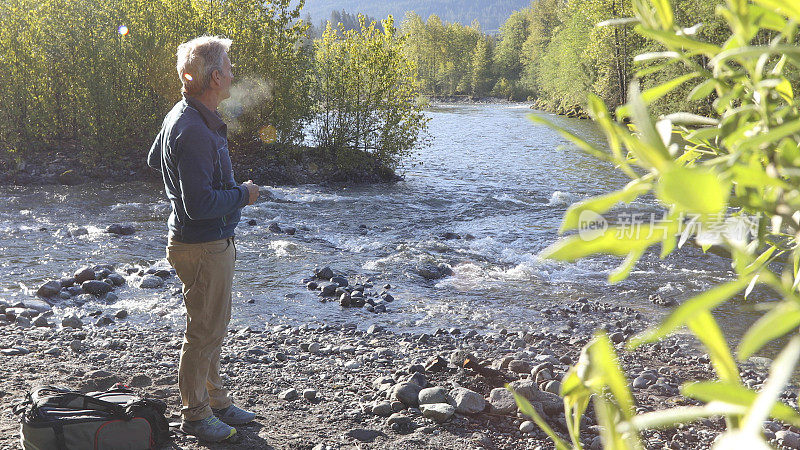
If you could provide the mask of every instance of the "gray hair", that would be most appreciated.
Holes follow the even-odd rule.
[[[217,36],[211,36],[205,35],[179,45],[177,52],[177,71],[183,86],[181,91],[193,95],[200,95],[209,87],[213,70],[223,71],[223,56],[230,48],[233,40]]]

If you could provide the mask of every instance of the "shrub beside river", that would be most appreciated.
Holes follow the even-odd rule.
[[[202,34],[222,34],[234,40],[230,55],[236,67],[232,97],[219,108],[229,126],[229,139],[240,160],[255,161],[250,167],[274,165],[277,172],[292,173],[296,164],[320,168],[323,176],[311,167],[307,178],[297,174],[298,182],[306,178],[337,179],[364,178],[353,167],[381,167],[376,173],[388,174],[404,155],[424,141],[426,120],[416,99],[418,92],[414,66],[401,51],[403,38],[395,31],[391,17],[382,23],[382,32],[362,21],[360,30],[330,29],[323,38],[314,42],[307,37],[308,24],[299,19],[302,3],[292,6],[289,0],[270,1],[235,0],[223,2],[145,1],[76,2],[17,0],[0,4],[0,59],[8,63],[0,78],[0,168],[5,182],[37,182],[59,176],[69,184],[82,178],[125,179],[142,176],[141,163],[168,110],[180,99],[180,84],[175,72],[175,51],[180,43]]]

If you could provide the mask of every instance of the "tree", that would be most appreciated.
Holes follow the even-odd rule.
[[[314,136],[319,146],[337,155],[342,165],[358,164],[366,154],[388,166],[393,166],[419,143],[423,136],[427,121],[416,101],[419,88],[415,65],[404,53],[404,37],[397,33],[391,16],[382,23],[384,31],[378,30],[375,23],[366,24],[366,17],[359,15],[360,28],[356,30],[345,30],[343,24],[336,28],[329,24],[321,39],[316,42],[316,79],[314,95],[317,106]]]
[[[480,97],[488,94],[491,89],[493,84],[492,67],[492,40],[487,37],[483,37],[478,40],[472,53],[471,68],[471,89],[472,95]]]
[[[573,13],[581,7],[572,4],[572,8],[562,11],[562,25],[556,29],[554,34],[539,60],[537,74],[538,91],[554,105],[558,108],[568,108],[577,105],[585,105],[586,92],[591,92],[591,87],[594,81],[594,66],[585,63],[584,53],[587,46],[587,37],[594,24],[585,15]]]
[[[543,95],[538,89],[539,85],[537,77],[541,69],[540,60],[551,41],[554,32],[562,24],[559,15],[562,5],[562,0],[540,0],[532,3],[527,12],[528,20],[528,36],[521,48],[520,58],[522,65],[521,83],[534,94]]]
[[[275,130],[275,138],[267,141],[285,146],[299,144],[304,138],[304,126],[310,119],[312,102],[309,91],[312,61],[308,59],[309,55],[303,51],[302,42],[306,35],[308,23],[298,20],[303,3],[290,9],[290,0],[275,0],[265,8],[262,0],[228,0],[220,6],[219,17],[211,31],[216,34],[225,34],[234,40],[231,56],[241,74],[238,93],[223,104],[238,144],[249,147],[256,143],[256,148],[262,148],[265,127]]]
[[[434,14],[424,23],[421,17],[414,13],[408,13],[401,27],[406,40],[405,54],[416,63],[423,92],[435,95],[443,95],[466,94],[471,92],[473,67],[472,54],[478,41],[483,38],[479,23],[475,20],[469,27],[456,23],[444,23]]]
[[[500,38],[495,55],[495,61],[498,76],[506,78],[511,81],[518,81],[522,72],[522,48],[528,36],[528,19],[524,12],[514,12],[501,27],[500,32]]]

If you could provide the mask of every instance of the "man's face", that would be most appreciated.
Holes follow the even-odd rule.
[[[220,99],[222,100],[226,99],[230,97],[230,89],[233,79],[232,64],[226,52],[223,56],[223,67],[220,73]]]

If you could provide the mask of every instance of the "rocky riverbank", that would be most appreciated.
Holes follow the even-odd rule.
[[[241,439],[235,448],[410,448],[462,449],[467,448],[553,448],[549,439],[519,413],[504,386],[508,381],[535,404],[559,433],[567,430],[558,393],[560,378],[576,359],[596,328],[604,328],[619,348],[621,361],[633,386],[639,412],[692,403],[678,394],[678,387],[683,381],[713,378],[707,355],[699,353],[688,339],[677,336],[632,352],[622,351],[625,340],[648,325],[648,319],[634,310],[582,298],[568,304],[542,303],[545,320],[525,331],[478,334],[465,323],[464,329],[434,330],[426,334],[411,334],[370,326],[367,330],[355,323],[334,326],[317,323],[294,326],[273,323],[231,330],[223,351],[223,373],[237,403],[258,413],[256,422],[240,428]],[[8,407],[35,384],[54,383],[86,391],[105,389],[118,382],[127,383],[146,395],[167,401],[175,422],[180,405],[176,375],[182,330],[177,326],[135,325],[121,310],[107,321],[98,321],[89,310],[67,316],[35,299],[28,305],[0,305],[0,449],[15,446],[18,426]],[[708,448],[723,427],[721,418],[675,429],[645,432],[647,448]],[[787,448],[798,448],[800,434],[775,422],[765,423],[765,434]],[[750,363],[741,368],[747,386],[758,388],[764,382],[763,370]],[[599,448],[598,429],[590,413],[581,436],[588,448]],[[179,448],[207,448],[175,431],[174,444]],[[143,268],[128,275],[129,284],[132,277],[171,277],[168,273],[149,273]],[[796,393],[785,392],[784,401],[796,408]],[[98,272],[107,279],[116,273],[98,265]],[[346,294],[351,297],[359,289],[355,284]],[[175,286],[167,282],[162,289],[168,291]]]
[[[572,118],[589,119],[589,115],[582,106],[574,105],[569,106],[557,105],[548,101],[540,99],[534,99],[531,105],[531,109],[533,109],[548,112]]]
[[[231,156],[237,178],[241,181],[251,179],[262,185],[295,185],[317,183],[370,183],[393,182],[402,179],[393,169],[366,155],[361,155],[358,164],[342,164],[335,156],[312,147],[302,147],[287,152],[275,149],[250,152],[232,152]],[[146,165],[146,149],[112,157],[84,159],[75,149],[55,149],[26,153],[25,157],[17,160],[0,154],[0,184],[11,185],[75,185],[91,182],[102,182],[119,183],[134,180],[145,180],[160,181],[160,174]],[[283,152],[291,155],[280,156]]]
[[[525,103],[498,97],[474,97],[470,95],[440,95],[438,96],[426,96],[426,100],[433,104],[510,104]]]

